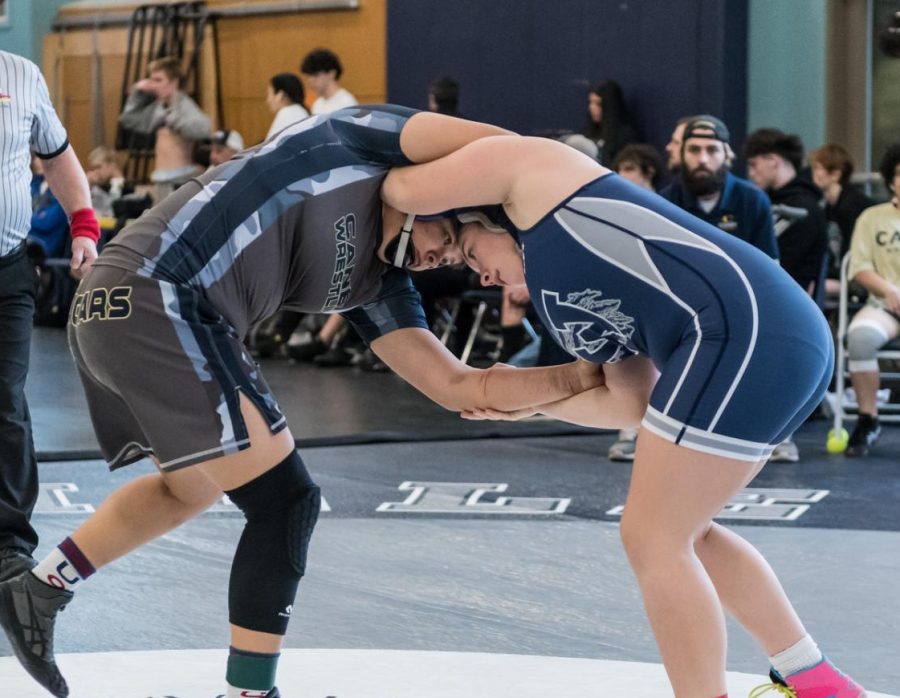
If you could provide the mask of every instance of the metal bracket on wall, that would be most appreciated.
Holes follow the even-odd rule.
[[[216,7],[214,11],[217,17],[241,17],[300,13],[307,12],[344,10],[359,10],[361,0],[273,0],[272,2],[244,5]],[[126,12],[103,12],[96,15],[57,16],[52,25],[53,31],[60,31],[65,29],[122,26],[129,26],[132,22],[133,11]]]

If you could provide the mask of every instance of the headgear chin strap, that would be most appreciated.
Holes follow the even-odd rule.
[[[405,267],[408,247],[414,222],[416,217],[415,214],[408,214],[400,231],[397,246],[392,263],[393,266],[401,269]]]

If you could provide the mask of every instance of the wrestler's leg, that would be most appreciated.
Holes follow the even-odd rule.
[[[228,695],[263,695],[274,687],[278,656],[290,618],[299,582],[305,571],[306,552],[319,511],[320,495],[295,449],[293,438],[287,430],[272,435],[266,422],[250,401],[241,394],[241,411],[252,445],[250,449],[234,456],[205,462],[197,466],[218,487],[226,492],[234,503],[245,514],[246,523],[233,560],[229,589],[229,614],[231,625],[231,645],[227,671]]]
[[[95,513],[70,536],[96,570],[140,546],[172,530],[206,510],[222,497],[222,491],[198,468],[187,468],[180,470],[145,475],[120,487],[105,499]]]
[[[715,587],[695,550],[695,543],[708,529],[713,518],[758,468],[758,464],[699,452],[675,444],[644,428],[639,434],[632,478],[621,526],[621,533],[626,552],[639,582],[648,616],[677,698],[712,698],[726,693],[725,674],[726,642],[725,617]]]

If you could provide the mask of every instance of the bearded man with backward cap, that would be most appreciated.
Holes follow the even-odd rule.
[[[701,115],[695,117],[686,124],[681,143],[681,176],[658,193],[662,196],[683,209],[711,224],[753,245],[774,259],[778,259],[778,248],[769,199],[764,192],[749,181],[735,176],[729,169],[734,156],[729,143],[729,132],[722,120],[710,115]]]

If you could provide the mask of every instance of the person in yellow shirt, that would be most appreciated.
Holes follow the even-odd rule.
[[[876,395],[880,384],[880,376],[876,353],[883,346],[900,335],[900,142],[888,148],[880,164],[880,173],[893,196],[892,201],[866,209],[857,220],[851,239],[849,277],[867,289],[870,295],[867,303],[854,317],[848,329],[848,367],[859,406],[859,418],[849,441],[845,454],[852,457],[866,456],[880,435],[880,428]]]

